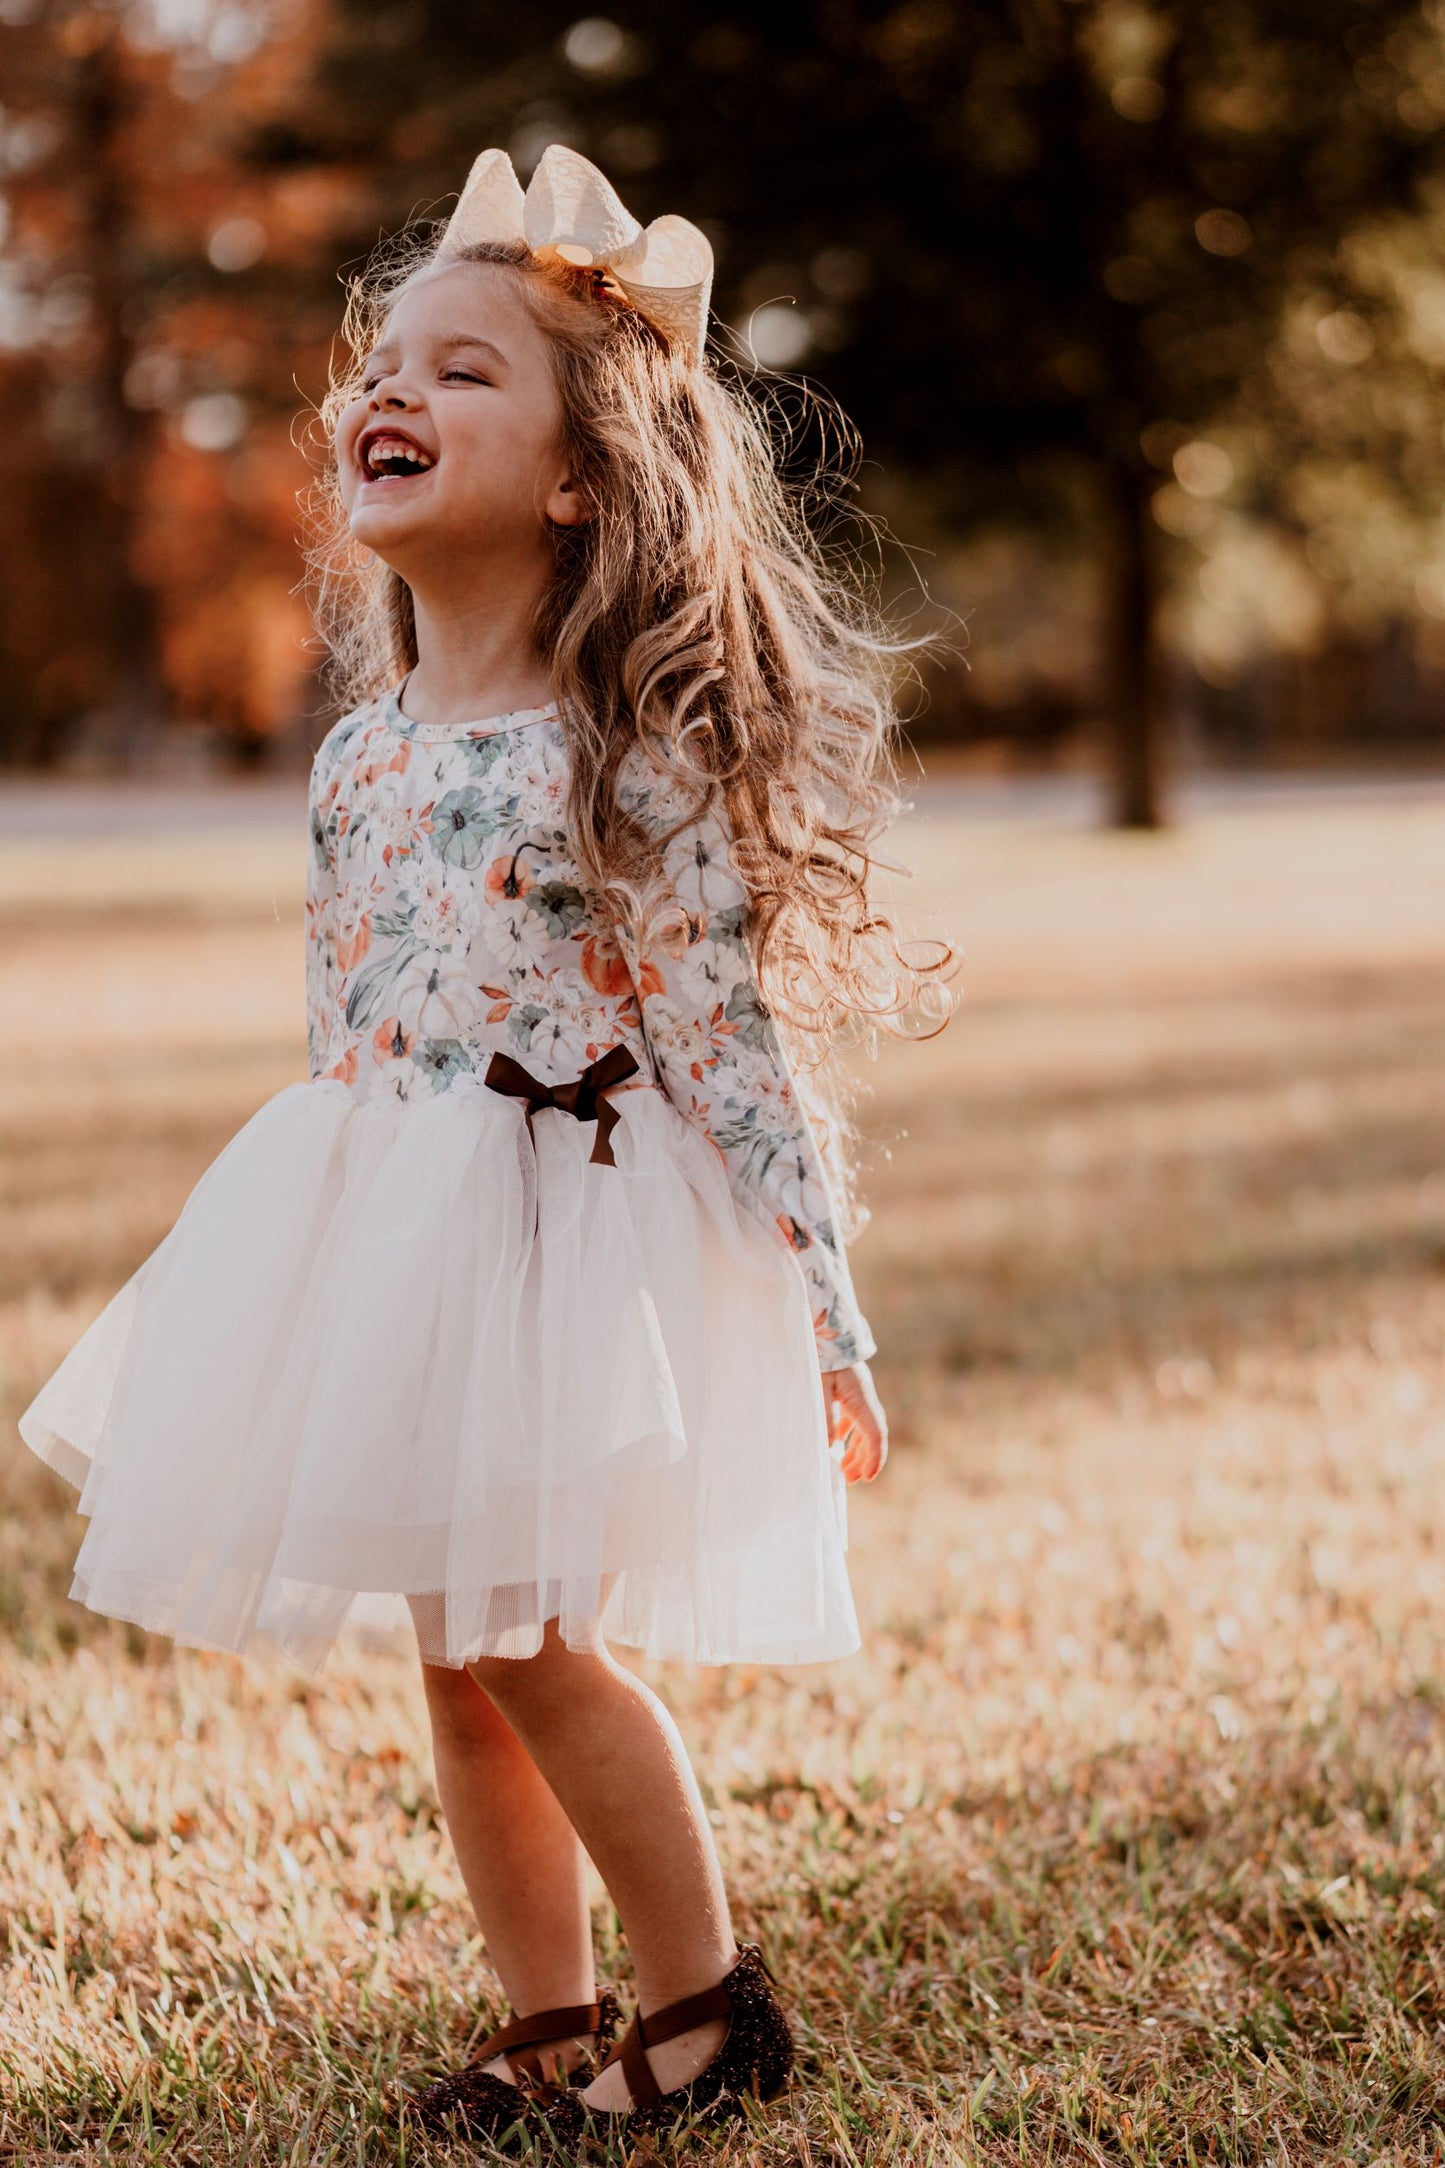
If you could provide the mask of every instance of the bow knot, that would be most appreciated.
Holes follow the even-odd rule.
[[[524,241],[539,257],[555,256],[606,275],[644,316],[681,341],[694,361],[702,354],[715,257],[705,233],[683,217],[664,213],[643,229],[596,166],[568,146],[553,143],[545,150],[524,193],[506,150],[491,147],[478,154],[439,243],[435,260],[442,262],[475,243]]]
[[[530,1131],[535,1110],[550,1106],[581,1121],[596,1121],[597,1134],[590,1157],[590,1163],[616,1166],[610,1137],[620,1117],[616,1106],[600,1096],[606,1089],[638,1071],[639,1063],[626,1045],[618,1044],[588,1065],[577,1078],[553,1086],[534,1075],[512,1057],[499,1051],[493,1054],[483,1081],[494,1090],[525,1101],[525,1117]]]

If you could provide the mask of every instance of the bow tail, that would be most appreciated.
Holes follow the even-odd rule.
[[[590,1088],[591,1109],[595,1114],[597,1132],[590,1158],[592,1164],[616,1166],[611,1137],[620,1118],[619,1110],[605,1094],[609,1087],[638,1072],[639,1064],[629,1049],[619,1043],[591,1064],[583,1074]]]
[[[611,1140],[613,1132],[620,1118],[619,1110],[609,1099],[599,1096],[597,1100],[596,1135],[589,1159],[592,1164],[615,1166],[616,1162]]]

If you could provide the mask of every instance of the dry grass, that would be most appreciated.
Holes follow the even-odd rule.
[[[1439,935],[1445,920],[1445,805],[1235,814],[1156,841],[921,824],[906,839],[925,910],[966,943],[967,1006],[949,1035],[882,1060],[872,1110],[874,1223],[855,1253],[895,1427],[895,1463],[854,1511],[855,1575],[868,1646],[849,1664],[776,1674],[669,1674],[660,1680],[695,1747],[743,1927],[766,1943],[801,2022],[804,2072],[788,2113],[702,2157],[771,2163],[1435,2162],[1445,2143],[1445,1668],[1440,1660],[1445,1266]],[[391,2162],[401,2156],[370,2122],[381,2085],[439,2064],[499,2002],[438,1817],[414,1664],[349,1648],[314,1687],[278,1669],[172,1650],[68,1604],[72,1495],[29,1459],[9,1420],[112,1287],[163,1233],[191,1181],[265,1094],[299,1073],[299,848],[244,835],[107,852],[77,895],[64,859],[15,848],[0,871],[10,1070],[2,1106],[0,1725],[7,1749],[0,1862],[0,2158],[37,2162]],[[626,1982],[612,1917],[598,1895],[604,1968]]]

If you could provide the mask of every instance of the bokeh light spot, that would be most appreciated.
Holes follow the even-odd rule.
[[[216,269],[225,273],[237,273],[248,268],[260,258],[266,246],[266,230],[259,220],[249,216],[235,216],[220,223],[211,232],[207,249],[209,260]]]
[[[1228,453],[1220,446],[1205,439],[1195,439],[1180,447],[1173,457],[1173,469],[1180,486],[1193,498],[1217,497],[1227,490],[1234,477],[1234,464]]]
[[[1195,223],[1195,234],[1201,246],[1209,253],[1222,257],[1233,257],[1243,254],[1252,245],[1253,233],[1247,220],[1241,215],[1227,208],[1217,207],[1203,212]]]
[[[219,452],[229,449],[240,441],[245,432],[246,412],[244,402],[233,393],[222,392],[202,395],[188,401],[181,415],[180,431],[183,441],[193,449],[206,452]]]
[[[774,302],[755,311],[748,324],[748,339],[757,360],[764,367],[787,369],[800,361],[811,346],[811,327],[806,313],[788,304]]]
[[[1343,366],[1356,366],[1367,360],[1374,351],[1374,336],[1366,322],[1354,311],[1341,309],[1324,316],[1316,326],[1316,339],[1326,358]]]
[[[616,76],[626,73],[636,62],[636,42],[617,22],[601,17],[589,17],[574,23],[563,38],[563,52],[568,62],[581,73],[601,77]]]

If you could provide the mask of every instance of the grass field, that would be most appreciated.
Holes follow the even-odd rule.
[[[963,944],[965,1004],[941,1040],[885,1050],[866,1112],[873,1221],[853,1253],[895,1444],[884,1481],[854,1501],[853,1565],[866,1649],[831,1668],[657,1675],[696,1753],[743,1931],[763,1941],[798,2019],[804,2057],[790,2106],[703,2156],[765,2168],[987,2162],[1417,2163],[1445,2150],[1445,1424],[1445,1002],[1445,801],[1228,813],[1154,839],[915,819],[899,832],[918,920]],[[25,1453],[12,1419],[105,1297],[163,1235],[192,1181],[266,1095],[301,1073],[300,837],[240,833],[71,850],[14,844],[0,865],[8,1054],[0,1113],[0,1734],[0,2159],[30,2163],[389,2163],[402,2157],[370,2120],[381,2088],[437,2069],[499,2005],[437,1811],[414,1661],[347,1648],[314,1684],[282,1669],[171,1649],[69,1604],[74,1496]],[[604,1974],[627,1986],[614,1921],[598,1891]]]

